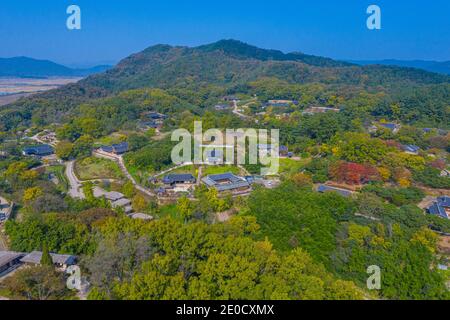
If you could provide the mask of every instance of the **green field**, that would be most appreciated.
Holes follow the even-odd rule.
[[[118,165],[114,162],[109,160],[98,158],[93,157],[89,157],[75,162],[75,172],[78,178],[84,181],[88,180],[101,179],[115,179],[119,180],[124,178],[124,177]]]
[[[222,166],[204,166],[202,171],[202,175],[204,176],[216,174],[221,174],[230,172],[236,175],[240,175],[242,170],[238,167],[230,165],[224,165]]]
[[[112,133],[111,135],[103,137],[102,138],[95,141],[95,146],[99,146],[116,144],[120,143],[126,140],[126,136],[122,134],[118,133]]]
[[[292,159],[287,158],[283,158],[281,159],[280,160],[280,164],[279,173],[289,175],[294,174],[301,171],[311,160],[310,158],[305,158],[297,161]]]
[[[178,174],[189,173],[193,175],[193,176],[197,176],[198,174],[198,167],[193,165],[187,165],[189,166],[184,166],[176,169],[169,172],[169,174]]]

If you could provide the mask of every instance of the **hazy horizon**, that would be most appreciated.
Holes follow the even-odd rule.
[[[46,57],[40,58],[25,55],[9,56],[0,56],[0,58],[10,58],[25,57],[34,59],[39,60],[47,60],[67,67],[74,68],[90,68],[102,65],[115,65],[123,59],[133,54],[144,50],[149,47],[156,45],[160,45],[183,46],[178,44],[159,43],[147,46],[138,51],[130,53],[116,60],[82,61],[75,61],[67,62],[45,58]],[[331,58],[336,60],[352,62],[381,61],[397,60],[400,61],[407,61],[411,62],[416,61],[439,62],[446,62],[450,61],[450,58],[446,60],[426,59],[400,59],[396,58],[388,57],[377,59],[367,59],[363,58],[359,59],[347,59],[345,58],[341,59],[329,56],[322,56],[324,57]],[[290,51],[284,51],[277,48],[262,48],[265,49],[278,50],[284,52],[282,53],[300,52],[311,55],[318,56],[322,55],[308,52],[304,52],[300,50]],[[219,39],[216,41],[225,40],[223,39]],[[252,43],[248,43],[249,45],[253,45]],[[241,40],[237,39],[231,39],[234,40]],[[203,44],[209,44],[208,42]],[[187,46],[190,47],[195,47],[193,46]]]

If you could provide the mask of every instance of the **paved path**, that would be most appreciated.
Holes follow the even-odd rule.
[[[198,186],[200,186],[202,177],[203,175],[203,168],[201,165],[198,169],[197,185]]]
[[[6,215],[6,220],[10,219],[12,213],[15,205],[14,202],[10,202],[6,199],[5,198],[0,196],[0,204],[3,206],[7,206],[6,208],[2,208],[0,211],[1,212]],[[4,222],[3,220],[2,222]]]
[[[82,190],[82,185],[81,183],[76,176],[74,172],[74,161],[68,161],[70,162],[66,162],[66,168],[65,172],[67,179],[68,177],[69,185],[69,189],[68,193],[72,198],[85,199],[85,196]]]
[[[251,175],[246,168],[242,165],[238,165],[238,168],[243,171],[245,175],[250,176],[251,176]]]
[[[250,118],[247,115],[243,114],[239,111],[237,101],[233,101],[234,105],[233,112],[232,110],[233,114],[234,114],[244,119]]]
[[[46,144],[50,145],[54,147],[56,146],[56,143],[54,142],[46,142],[42,140],[39,136],[39,135],[43,133],[41,132],[29,138],[32,140],[37,142],[41,144]]]
[[[8,247],[5,241],[4,236],[3,234],[0,234],[0,251],[7,251],[8,249]],[[3,232],[1,229],[0,232]]]
[[[359,213],[355,213],[355,216],[362,217],[363,217],[370,220],[375,221],[380,221],[381,219],[368,215],[363,214]]]
[[[94,151],[94,156],[107,159],[114,161],[118,163],[119,167],[125,176],[132,182],[136,189],[145,194],[152,197],[157,196],[153,192],[137,183],[137,182],[132,175],[131,175],[126,167],[122,156],[109,154],[102,152],[98,151]]]
[[[3,226],[4,225],[0,224],[0,251],[6,251],[8,250],[7,241],[6,243],[7,238],[6,234],[4,232]],[[0,196],[0,204],[4,205],[8,205],[10,206],[1,212],[6,213],[7,218],[8,220],[10,216],[13,208],[13,204],[10,204],[7,199],[4,198]]]
[[[29,138],[32,140],[42,144],[44,144],[46,143],[39,138],[40,133],[39,133]]]

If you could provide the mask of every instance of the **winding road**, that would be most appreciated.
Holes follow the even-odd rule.
[[[238,108],[238,104],[236,100],[234,100],[233,103],[234,103],[234,107],[232,113],[244,119],[246,119],[250,117],[240,112]]]
[[[151,197],[157,196],[154,193],[142,186],[137,183],[137,182],[132,175],[131,175],[126,167],[122,156],[108,154],[97,150],[93,152],[93,155],[97,157],[103,158],[114,161],[118,164],[120,168],[123,173],[132,183],[136,189],[145,194]]]
[[[85,196],[82,190],[82,185],[81,183],[76,176],[74,172],[74,165],[75,161],[68,161],[70,162],[66,162],[66,168],[65,173],[68,179],[69,183],[69,189],[68,193],[72,198],[85,199]]]

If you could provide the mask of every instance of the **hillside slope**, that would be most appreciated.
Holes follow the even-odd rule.
[[[193,48],[164,45],[157,45],[123,59],[117,66],[103,73],[93,75],[77,83],[20,100],[13,104],[1,108],[1,122],[7,130],[28,122],[31,118],[35,109],[46,109],[41,114],[43,123],[58,121],[82,102],[115,94],[125,90],[143,88],[179,89],[195,91],[213,85],[232,91],[239,86],[245,86],[248,82],[268,77],[275,78],[294,84],[321,83],[328,86],[357,88],[373,92],[385,91],[394,92],[407,88],[450,83],[450,77],[415,69],[375,65],[359,66],[326,58],[306,55],[301,53],[293,53],[285,54],[279,51],[262,49],[234,40],[223,40],[212,44]]]
[[[397,86],[401,84],[427,84],[449,82],[450,77],[435,74],[415,69],[408,69],[391,66],[359,66],[326,58],[294,53],[285,54],[280,51],[262,49],[234,40],[223,40],[216,43],[195,48],[181,47],[173,47],[166,45],[156,45],[124,59],[114,68],[106,73],[93,76],[81,82],[80,85],[100,87],[112,91],[118,91],[143,87],[158,87],[163,88],[177,86],[199,86],[205,84],[213,84],[233,86],[263,77],[275,77],[294,83],[322,82],[368,86]]]

